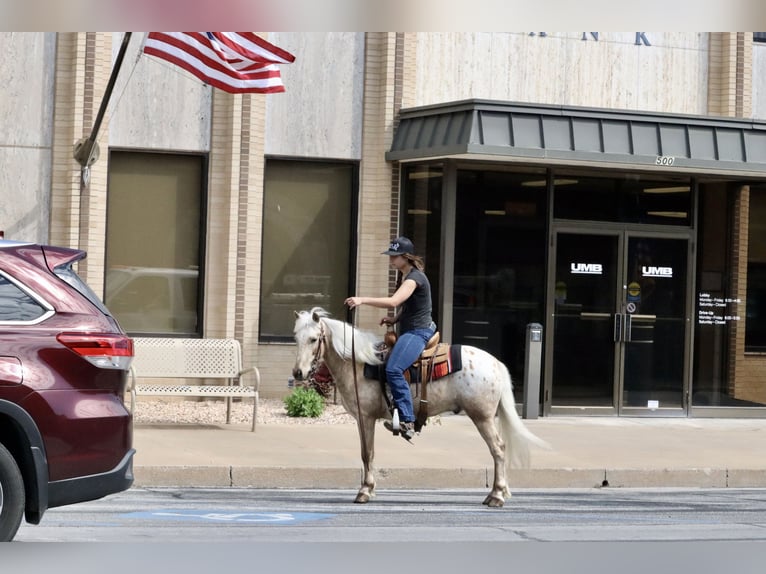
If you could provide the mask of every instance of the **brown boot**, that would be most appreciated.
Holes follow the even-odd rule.
[[[408,422],[400,421],[399,426],[398,432],[394,429],[392,421],[384,421],[384,427],[395,435],[400,434],[406,440],[410,441],[414,437],[415,431],[414,426],[414,422]]]

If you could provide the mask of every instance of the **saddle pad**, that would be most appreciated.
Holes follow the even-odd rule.
[[[444,359],[433,364],[431,380],[436,380],[462,369],[462,360],[461,345],[449,345],[449,351]],[[386,384],[387,380],[385,365],[375,365],[365,364],[364,369],[364,377],[368,379],[376,380]],[[405,378],[412,384],[421,382],[419,362],[419,358],[417,365],[411,366],[405,374]],[[447,345],[443,343],[439,345]]]

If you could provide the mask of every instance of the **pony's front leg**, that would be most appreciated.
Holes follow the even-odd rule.
[[[373,471],[374,448],[375,418],[368,416],[363,416],[356,421],[360,436],[361,453],[363,465],[363,474],[361,487],[354,501],[356,503],[367,503],[371,498],[375,496],[375,481]]]

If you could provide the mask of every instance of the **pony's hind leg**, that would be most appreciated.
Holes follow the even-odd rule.
[[[362,484],[354,501],[356,503],[367,503],[371,498],[375,496],[375,481],[373,471],[374,449],[375,417],[363,417],[361,421],[357,420],[357,424],[360,436],[361,453],[363,465],[363,473]],[[364,433],[360,425],[364,425]]]
[[[506,451],[506,447],[499,433],[493,417],[472,420],[488,446],[494,462],[494,476],[492,489],[482,503],[490,507],[503,507],[504,503],[510,492],[508,486],[506,475],[506,467],[505,460],[507,455]]]

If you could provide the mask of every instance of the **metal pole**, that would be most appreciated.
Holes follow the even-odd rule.
[[[74,154],[74,158],[84,169],[96,161],[93,159],[94,151],[98,149],[96,142],[99,131],[119,72],[126,53],[128,44],[133,32],[126,32],[123,37],[121,46],[100,105],[90,136],[83,140],[79,140],[75,145]]]

